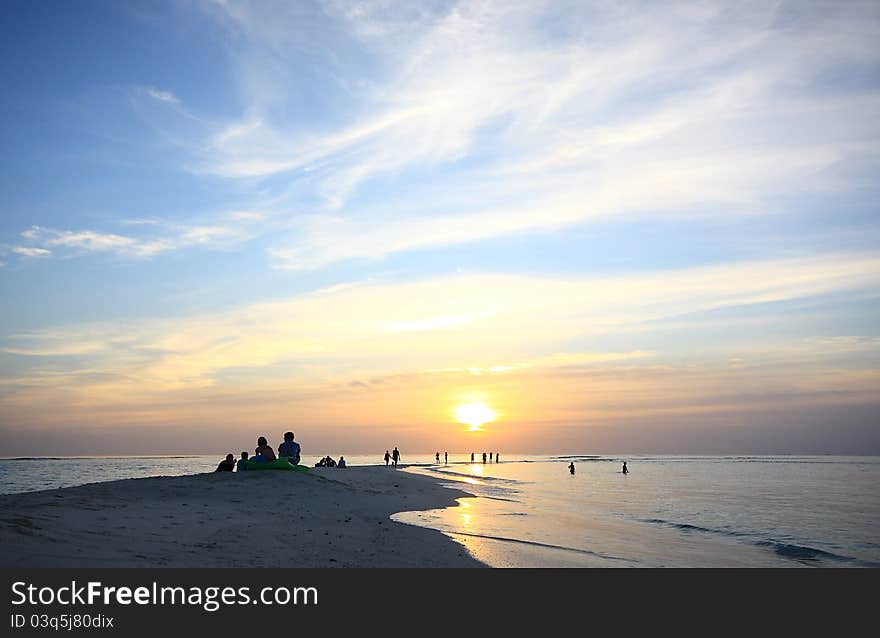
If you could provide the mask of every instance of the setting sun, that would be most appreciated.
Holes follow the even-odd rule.
[[[496,413],[483,403],[469,403],[458,406],[455,411],[456,421],[470,426],[469,431],[481,431],[484,424],[491,422],[496,418]]]

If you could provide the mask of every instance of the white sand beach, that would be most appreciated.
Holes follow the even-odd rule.
[[[449,506],[467,493],[446,488],[430,478],[383,467],[354,467],[345,469],[313,468],[308,473],[269,471],[129,479],[54,490],[0,496],[0,567],[483,567],[463,547],[440,532],[390,521],[394,512],[432,509]]]

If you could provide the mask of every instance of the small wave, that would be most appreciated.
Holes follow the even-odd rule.
[[[814,563],[823,560],[832,560],[838,562],[853,562],[855,558],[843,556],[815,548],[786,543],[773,540],[766,540],[753,542],[756,546],[769,548],[780,556],[800,562],[807,562]]]
[[[487,535],[450,530],[445,532],[450,535],[456,535],[520,544],[564,551],[594,556],[602,559],[634,563],[639,562],[632,559],[604,554],[589,550],[545,543],[534,541],[491,535]]]
[[[798,545],[769,538],[764,539],[747,541],[755,546],[769,549],[781,557],[806,564],[816,564],[822,561],[832,561],[842,563],[853,563],[865,566],[874,566],[876,565],[851,557],[841,555],[807,546]],[[711,534],[745,539],[753,535],[743,532],[704,527],[685,523],[680,523],[659,519],[641,519],[642,522],[661,525],[685,531]]]
[[[486,499],[505,502],[514,503],[518,503],[522,502],[516,499],[488,495],[484,494],[479,496]]]
[[[525,483],[522,481],[498,477],[476,475],[471,473],[459,472],[445,469],[433,468],[425,468],[434,473],[446,476],[453,476],[471,479],[475,479],[481,482],[511,485],[521,485]]]
[[[742,534],[738,532],[726,530],[713,529],[685,523],[679,523],[657,518],[653,519],[641,519],[641,522],[652,524],[661,525],[685,531],[694,532],[708,533],[729,536],[741,536]]]

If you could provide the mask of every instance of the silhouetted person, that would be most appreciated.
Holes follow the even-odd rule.
[[[340,456],[340,458],[337,464],[338,469],[339,468],[346,468],[347,466],[344,456]]]
[[[435,457],[436,463],[440,464],[439,463],[440,461],[440,457],[439,452],[436,452]]]
[[[482,455],[482,460],[483,464],[485,464],[487,460],[487,456],[485,452]]]
[[[569,469],[570,473],[570,474],[574,475],[575,473],[575,466],[573,462],[571,462],[568,469]]]
[[[269,446],[265,437],[262,436],[258,438],[258,444],[255,450],[255,455],[254,460],[265,461],[272,461],[276,460],[275,454],[271,447]]]
[[[493,454],[495,453],[490,452],[489,455],[489,461],[491,462],[493,459]]]
[[[622,469],[622,473],[624,474],[628,474],[627,462],[625,460],[623,463]]]
[[[495,455],[495,461],[496,463],[500,462],[500,454],[496,452]]]
[[[444,452],[444,463],[447,464],[448,464],[448,452]]]
[[[384,457],[385,462],[386,466],[387,467],[391,458],[391,456],[388,450],[386,450]]]
[[[284,441],[279,445],[278,452],[278,457],[288,457],[291,464],[295,465],[299,464],[300,460],[301,450],[300,444],[294,441],[294,433],[288,431],[283,435]]]
[[[247,470],[248,452],[243,450],[241,453],[241,457],[237,463],[236,468],[237,472],[245,471]]]
[[[230,453],[226,455],[226,458],[220,462],[215,472],[232,472],[235,467],[234,455]]]
[[[401,456],[399,451],[397,447],[396,446],[392,452],[392,456],[393,466],[397,467],[400,456]]]
[[[471,463],[475,462],[474,461],[474,454],[472,451],[470,459]]]

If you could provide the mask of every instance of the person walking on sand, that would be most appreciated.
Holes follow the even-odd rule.
[[[569,469],[571,475],[574,475],[575,473],[575,466],[573,462],[571,462],[568,469]]]
[[[399,459],[400,459],[400,453],[397,447],[395,446],[394,450],[392,451],[392,455],[393,467],[397,467]]]
[[[391,456],[388,450],[386,450],[384,457],[385,462],[386,466],[387,467],[391,458]]]
[[[627,462],[625,460],[623,463],[622,469],[622,473],[624,474],[628,474]]]

